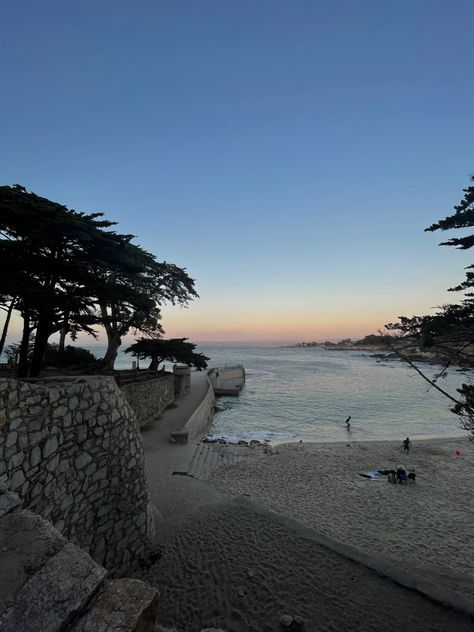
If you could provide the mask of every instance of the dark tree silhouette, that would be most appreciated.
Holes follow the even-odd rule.
[[[199,370],[207,368],[207,362],[209,358],[203,354],[194,352],[196,345],[192,343],[187,342],[187,338],[166,339],[150,338],[141,338],[125,350],[127,353],[131,353],[138,358],[151,360],[149,367],[150,370],[157,370],[160,363],[167,361],[180,363],[189,366],[193,366]]]
[[[458,396],[454,397],[439,386],[438,380],[446,374],[446,370],[451,364],[472,365],[472,355],[467,353],[474,343],[474,303],[472,289],[474,285],[474,264],[466,268],[466,278],[462,283],[449,290],[466,292],[460,303],[444,305],[433,315],[407,317],[401,316],[397,322],[388,324],[385,328],[394,333],[389,339],[389,344],[393,351],[412,366],[422,377],[452,402],[451,411],[460,417],[460,426],[468,431],[470,438],[474,441],[474,385],[464,384],[458,390]],[[474,185],[463,190],[464,196],[460,203],[454,207],[454,213],[428,227],[426,231],[473,228],[474,224]],[[432,378],[428,377],[410,358],[410,342],[425,348],[435,346],[438,354],[443,360],[445,367]],[[474,233],[464,236],[451,238],[439,244],[451,246],[464,250],[470,249],[474,244]],[[474,183],[474,175],[470,179]]]
[[[193,281],[182,268],[166,262],[158,262],[154,256],[132,242],[133,236],[119,234],[110,228],[116,224],[103,218],[103,214],[78,212],[29,192],[20,186],[0,186],[0,299],[15,300],[15,307],[24,319],[18,375],[22,377],[39,375],[48,340],[53,333],[61,332],[60,349],[64,349],[64,342],[67,332],[74,338],[80,330],[96,335],[95,327],[100,324],[105,328],[108,344],[106,353],[98,368],[107,371],[112,370],[122,338],[131,330],[151,335],[163,333],[160,323],[160,306],[166,302],[184,306],[197,295]],[[32,356],[28,358],[28,346],[34,332],[34,346]]]

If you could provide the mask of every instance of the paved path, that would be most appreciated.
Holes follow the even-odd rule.
[[[142,430],[142,435],[145,457],[145,465],[151,501],[155,509],[155,522],[159,541],[164,537],[164,533],[172,529],[188,515],[203,505],[221,499],[221,495],[208,487],[202,482],[184,475],[174,474],[173,472],[188,472],[198,441],[192,441],[187,444],[171,443],[170,438],[171,432],[183,427],[203,399],[207,391],[206,373],[202,372],[191,372],[191,387],[188,395],[175,401],[175,406],[166,410],[159,419],[152,422]]]

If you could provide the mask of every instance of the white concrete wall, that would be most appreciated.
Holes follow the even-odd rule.
[[[215,407],[215,397],[213,387],[208,377],[207,380],[207,391],[202,401],[184,427],[188,434],[188,440],[199,439],[207,433],[211,425]]]

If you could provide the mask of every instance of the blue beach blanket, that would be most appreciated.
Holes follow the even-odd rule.
[[[380,472],[375,470],[376,471],[372,471],[361,473],[359,473],[359,475],[367,480],[380,480],[383,476]]]

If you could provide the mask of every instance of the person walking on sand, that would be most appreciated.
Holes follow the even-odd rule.
[[[351,416],[348,416],[345,422],[347,430],[350,431],[351,423],[350,425]]]
[[[411,446],[411,443],[408,437],[403,441],[403,444],[404,452],[410,453],[409,452]]]

